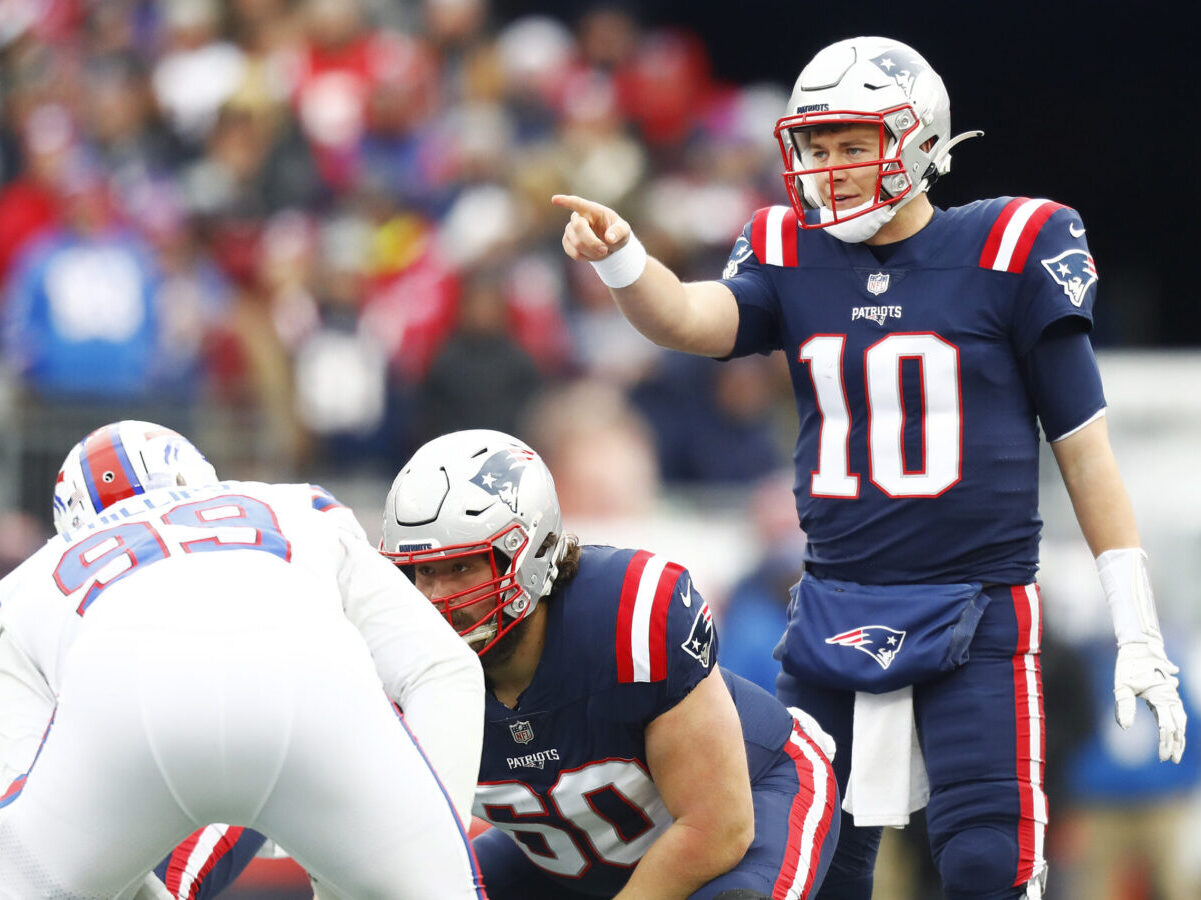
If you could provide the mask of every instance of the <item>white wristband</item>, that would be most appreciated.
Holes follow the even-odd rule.
[[[590,262],[605,285],[611,288],[624,288],[636,281],[643,273],[646,267],[648,257],[644,247],[635,234],[631,232],[627,242],[619,249],[611,253],[604,259]]]
[[[1125,548],[1106,551],[1096,558],[1097,570],[1112,616],[1116,639],[1119,645],[1134,642],[1163,641],[1160,629],[1147,567],[1147,554],[1140,548]]]

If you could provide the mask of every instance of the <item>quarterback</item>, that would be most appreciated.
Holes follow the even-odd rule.
[[[1037,588],[1039,430],[1048,439],[1099,573],[1118,641],[1114,685],[1118,723],[1128,728],[1140,697],[1158,718],[1160,759],[1181,760],[1186,724],[1174,666],[1166,656],[1135,518],[1109,443],[1101,379],[1089,339],[1099,274],[1079,214],[1068,206],[1042,198],[1002,197],[945,209],[934,207],[927,190],[950,169],[950,149],[979,132],[952,135],[948,94],[937,72],[912,48],[890,38],[860,37],[828,45],[804,67],[776,129],[788,204],[760,209],[736,239],[721,279],[686,284],[651,256],[617,212],[584,198],[558,195],[552,201],[572,211],[562,239],[568,257],[591,262],[625,316],[648,338],[664,347],[719,358],[782,350],[789,365],[799,421],[794,489],[800,524],[808,537],[802,580],[793,588],[788,628],[779,646],[779,698],[812,713],[837,742],[836,771],[848,820],[819,896],[869,899],[881,826],[903,826],[911,812],[925,805],[933,855],[948,898],[990,900],[1041,896],[1045,877],[1040,601]]]

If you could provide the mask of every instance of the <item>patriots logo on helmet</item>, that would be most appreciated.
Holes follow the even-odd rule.
[[[896,655],[900,650],[907,632],[882,625],[871,625],[856,628],[826,639],[824,643],[852,647],[869,655],[885,670],[890,666]]]
[[[927,69],[927,65],[921,58],[911,51],[907,52],[905,48],[893,47],[889,51],[869,60],[905,91],[906,95],[912,97],[914,84],[918,76]]]
[[[1070,249],[1052,258],[1041,260],[1043,266],[1055,282],[1060,285],[1073,305],[1078,307],[1082,305],[1085,293],[1092,284],[1098,280],[1098,276],[1092,255],[1082,249]]]
[[[469,481],[485,491],[497,497],[516,514],[517,511],[519,485],[524,470],[534,458],[533,452],[516,448],[506,448],[491,455],[476,474]]]

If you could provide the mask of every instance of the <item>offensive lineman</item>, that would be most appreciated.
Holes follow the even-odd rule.
[[[64,464],[54,510],[64,530],[0,583],[4,684],[8,686],[0,734],[21,734],[27,720],[41,714],[41,747],[4,746],[5,765],[22,756],[29,767],[0,796],[0,897],[128,898],[155,885],[147,873],[194,829],[212,822],[237,822],[277,840],[312,875],[322,897],[483,898],[464,830],[479,762],[483,683],[478,660],[416,590],[371,548],[353,515],[319,487],[219,481],[211,466],[181,435],[150,423],[126,421],[99,428],[75,447]],[[10,703],[18,683],[28,687],[22,700]]]
[[[647,337],[664,347],[719,358],[783,350],[789,362],[799,418],[794,489],[801,526],[808,536],[804,576],[793,592],[789,627],[780,646],[779,698],[811,712],[838,743],[835,770],[854,824],[847,822],[820,896],[869,899],[881,825],[903,825],[912,811],[926,805],[932,851],[948,898],[982,900],[1042,896],[1047,808],[1042,786],[1040,602],[1034,582],[1038,547],[1038,424],[1050,442],[1084,537],[1094,555],[1119,642],[1114,682],[1118,723],[1128,728],[1139,696],[1158,718],[1160,759],[1181,760],[1186,725],[1173,665],[1166,656],[1134,515],[1108,441],[1102,383],[1089,340],[1097,272],[1076,211],[1045,199],[998,198],[949,209],[934,208],[926,191],[950,166],[950,149],[973,132],[952,138],[948,97],[940,77],[916,51],[894,39],[862,37],[837,42],[818,53],[799,75],[785,115],[776,124],[790,205],[759,210],[738,237],[720,280],[685,284],[646,252],[618,213],[585,198],[557,195],[552,201],[573,211],[562,238],[567,256],[592,263],[624,315]]]
[[[710,900],[800,900],[814,895],[837,839],[839,812],[828,738],[803,712],[788,709],[754,684],[717,668],[717,639],[707,605],[684,567],[649,552],[581,545],[563,530],[553,479],[539,455],[517,439],[496,431],[470,430],[443,435],[420,448],[395,478],[386,502],[382,552],[406,571],[481,657],[488,688],[483,756],[473,812],[495,826],[472,841],[491,900],[581,900],[598,897]]]

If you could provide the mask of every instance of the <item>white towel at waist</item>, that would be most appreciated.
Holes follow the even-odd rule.
[[[908,823],[910,814],[924,807],[929,799],[929,785],[923,756],[918,742],[912,700],[912,686],[880,694],[861,692],[855,694],[850,774],[842,808],[852,815],[856,826],[882,826],[903,827]]]

